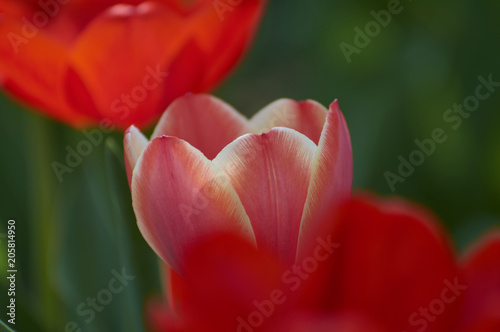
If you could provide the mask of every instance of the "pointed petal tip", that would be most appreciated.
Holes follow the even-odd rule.
[[[124,136],[128,136],[126,135],[130,134],[135,131],[139,131],[139,130],[135,125],[131,125],[125,130],[124,135]]]
[[[336,99],[330,104],[329,109],[332,111],[341,112],[339,105],[339,103],[338,99]]]
[[[338,106],[338,99],[330,104],[330,110],[327,114],[325,123],[320,137],[311,175],[310,185],[304,211],[299,240],[299,250],[304,250],[301,243],[303,239],[307,238],[306,234],[318,228],[317,224],[326,218],[334,207],[349,199],[351,192],[353,173],[352,150],[350,136],[346,121]]]

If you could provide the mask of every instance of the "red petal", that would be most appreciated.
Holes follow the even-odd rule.
[[[376,199],[360,196],[354,198],[352,202],[343,207],[335,219],[335,225],[329,236],[320,235],[321,241],[339,244],[337,248],[328,246],[333,252],[325,263],[318,262],[320,270],[312,272],[312,287],[318,288],[322,278],[325,286],[324,292],[318,292],[318,297],[323,299],[323,308],[334,310],[352,310],[368,315],[391,331],[416,331],[425,327],[428,332],[454,331],[464,296],[460,287],[464,282],[444,234],[438,227],[433,217],[421,208],[397,199],[381,202]],[[320,254],[323,259],[327,252],[319,241],[310,245],[309,255]],[[431,318],[427,319],[421,310],[427,310]],[[456,287],[451,285],[460,284]]]
[[[288,316],[286,316],[270,327],[264,330],[270,332],[278,331],[297,332],[337,332],[390,332],[382,329],[366,317],[357,314],[349,313],[316,313],[294,312]]]
[[[255,331],[280,331],[307,332],[311,331],[376,332],[385,332],[365,315],[349,312],[312,312],[298,306],[296,292],[290,291],[289,286],[283,282],[284,268],[264,252],[257,250],[243,239],[227,235],[221,235],[198,244],[192,248],[186,258],[186,282],[177,280],[176,285],[184,293],[183,312],[176,318],[167,307],[149,306],[149,322],[155,327],[154,331],[213,332],[238,331],[242,332]]]
[[[186,294],[185,319],[194,331],[220,332],[225,331],[237,331],[238,326],[254,311],[256,311],[255,302],[261,302],[269,299],[272,292],[282,288],[282,267],[270,256],[261,251],[257,251],[250,243],[236,237],[222,235],[200,244],[193,248],[187,258],[186,285]],[[275,309],[275,313],[285,309],[294,302],[289,298],[285,303]]]
[[[182,322],[172,313],[167,305],[157,298],[151,298],[146,303],[146,324],[151,331],[158,332],[178,332],[185,331],[182,327]]]
[[[485,332],[493,332],[500,331],[500,232],[496,231],[481,239],[468,254],[464,263],[465,278],[468,288],[465,295],[465,309],[462,318],[464,331]]]

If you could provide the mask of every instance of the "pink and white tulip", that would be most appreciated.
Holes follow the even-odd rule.
[[[352,154],[350,138],[346,123],[336,101],[331,104],[329,110],[312,100],[300,102],[284,99],[277,100],[260,111],[249,120],[227,104],[213,96],[202,94],[197,95],[189,94],[174,101],[164,113],[149,141],[138,129],[132,126],[126,131],[124,141],[126,167],[132,194],[133,205],[140,231],[153,249],[174,271],[183,274],[183,256],[196,241],[219,232],[231,232],[246,238],[259,247],[274,254],[286,262],[293,263],[303,250],[303,240],[321,225],[317,225],[334,206],[349,198],[352,184]]]

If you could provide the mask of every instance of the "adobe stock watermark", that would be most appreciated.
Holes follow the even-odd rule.
[[[283,273],[282,278],[283,288],[278,288],[271,291],[268,298],[263,300],[256,300],[252,303],[255,309],[245,317],[240,316],[236,318],[238,325],[237,332],[252,332],[264,324],[265,320],[270,318],[274,314],[276,307],[285,303],[287,299],[284,289],[296,292],[301,286],[303,281],[307,280],[319,268],[319,264],[328,260],[335,250],[340,247],[340,244],[331,241],[331,236],[328,236],[325,241],[321,236],[316,239],[317,243],[312,255],[303,259],[300,263],[292,266],[293,267]]]
[[[21,35],[10,31],[7,36],[16,54],[20,53],[20,46],[23,44],[28,44],[29,41],[37,36],[40,30],[47,26],[50,22],[51,19],[58,15],[60,11],[60,7],[70,2],[72,0],[40,0],[37,4],[40,9],[34,13],[30,20],[28,17],[24,16],[20,19],[23,23],[21,30]]]
[[[372,39],[377,37],[381,33],[382,29],[387,27],[391,23],[393,16],[400,14],[404,8],[400,1],[401,0],[389,0],[387,4],[387,8],[379,11],[372,10],[370,14],[374,19],[365,24],[363,31],[359,26],[355,26],[354,29],[355,35],[353,39],[353,45],[343,41],[339,44],[340,48],[349,65],[351,63],[353,54],[359,54],[371,43]]]
[[[99,126],[95,129],[82,131],[84,138],[78,142],[74,148],[67,144],[66,149],[67,153],[65,159],[65,163],[53,161],[51,165],[54,172],[59,182],[62,183],[63,177],[66,173],[71,173],[82,163],[84,158],[88,156],[92,153],[94,148],[101,144],[104,140],[105,136],[113,131],[115,127],[111,118],[104,118],[99,122]],[[124,120],[129,116],[131,111],[139,106],[139,104],[145,100],[150,92],[159,87],[162,82],[168,77],[169,73],[161,71],[160,64],[154,70],[150,65],[145,68],[147,73],[140,84],[131,89],[129,93],[122,93],[120,97],[112,101],[110,106],[111,112],[117,115],[120,120]]]
[[[445,312],[447,305],[451,304],[469,287],[459,284],[458,276],[453,281],[453,283],[446,279],[443,281],[445,287],[441,291],[440,296],[429,302],[428,306],[421,307],[416,311],[411,314],[408,320],[411,326],[417,328],[417,332],[422,332],[426,331],[429,325]]]
[[[238,6],[244,2],[246,0],[213,0],[212,4],[215,10],[221,21],[224,21],[226,12],[233,12],[237,6]]]
[[[132,281],[137,277],[127,274],[124,267],[120,273],[114,269],[110,271],[113,277],[107,283],[106,287],[99,290],[94,297],[87,297],[85,301],[80,303],[76,308],[76,312],[86,324],[90,324],[96,317],[97,313],[103,312],[107,306],[111,303],[116,296],[124,291],[125,287],[129,285],[130,281]],[[77,322],[71,321],[66,323],[65,328],[65,332],[82,332],[82,330]]]
[[[424,164],[427,159],[436,152],[437,146],[446,142],[449,138],[446,130],[440,127],[436,127],[430,134],[430,137],[421,140],[415,139],[416,148],[405,156],[401,155],[397,158],[399,162],[396,173],[389,171],[384,172],[384,177],[392,193],[396,191],[396,184],[405,182],[415,172],[416,168]],[[450,108],[444,111],[442,117],[444,122],[454,131],[458,130],[462,125],[464,119],[468,119],[473,113],[479,109],[481,101],[487,100],[496,90],[500,86],[500,82],[493,81],[492,74],[489,74],[487,79],[482,76],[478,76],[479,83],[476,87],[474,93],[466,97],[460,105],[456,103]]]

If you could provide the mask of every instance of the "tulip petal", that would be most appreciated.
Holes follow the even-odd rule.
[[[283,287],[282,278],[284,268],[269,254],[257,249],[245,240],[237,237],[221,234],[210,239],[199,243],[191,250],[187,257],[187,267],[185,281],[185,292],[183,316],[188,326],[193,327],[189,331],[219,332],[224,331],[239,331],[240,320],[245,320],[251,312],[255,311],[255,301],[261,301],[269,299],[271,293],[279,289],[283,290],[281,297],[286,297],[287,301],[273,310],[275,315],[293,304],[294,300]]]
[[[27,3],[17,0],[3,0],[0,4],[0,14],[3,18],[4,15],[20,20],[26,14],[30,15],[32,11],[30,7]]]
[[[325,124],[327,112],[326,108],[317,102],[310,100],[299,102],[289,99],[279,99],[262,109],[251,118],[250,123],[255,133],[259,134],[267,132],[272,128],[277,127],[284,127],[294,129],[308,137],[317,145],[319,141],[321,133]]]
[[[369,319],[369,317],[365,317],[362,315],[351,313],[316,313],[302,312],[298,311],[286,316],[275,323],[268,328],[265,329],[266,332],[283,331],[292,332],[308,332],[312,331],[317,332],[384,332],[388,332],[386,330],[382,329]]]
[[[86,104],[85,111],[91,116],[99,118],[108,117],[120,128],[132,123],[138,126],[143,126],[161,113],[171,100],[171,94],[167,87],[167,81],[169,74],[169,66],[189,42],[189,31],[183,27],[182,17],[158,3],[146,2],[138,6],[122,5],[113,6],[97,17],[85,28],[71,51],[71,67],[67,80],[68,99],[77,109]]]
[[[212,161],[220,167],[228,177],[229,181],[236,191],[251,221],[256,237],[258,246],[277,255],[281,259],[288,263],[294,263],[299,228],[311,172],[312,159],[317,146],[305,136],[293,130],[286,128],[275,128],[268,133],[260,135],[250,134],[241,137],[230,144]]]
[[[182,326],[186,324],[182,321],[183,313],[180,308],[185,302],[185,291],[187,288],[184,280],[167,265],[161,262],[163,282],[163,299],[155,297],[147,301],[146,306],[146,319],[151,331],[156,331],[160,332],[167,331],[171,332],[180,331],[188,332]]]
[[[130,126],[127,130],[124,135],[124,149],[125,163],[126,171],[129,183],[131,185],[132,174],[138,160],[142,152],[149,142],[147,138],[134,126]]]
[[[171,8],[187,16],[198,10],[199,10],[208,4],[212,4],[214,0],[194,0],[190,1],[176,0],[161,0],[163,4],[167,5]]]
[[[257,309],[266,316],[258,326],[258,331],[282,331],[305,332],[313,331],[372,332],[384,332],[367,316],[352,312],[319,312],[309,311],[298,302],[298,293],[290,289],[289,285],[283,282],[283,274],[290,269],[282,265],[267,253],[255,248],[244,240],[237,237],[223,234],[194,245],[187,257],[185,280],[177,279],[175,287],[183,293],[183,311],[176,314],[168,307],[151,301],[148,307],[148,319],[153,331],[213,332],[230,331],[251,331],[256,321],[255,313]]]
[[[98,15],[114,5],[123,4],[137,6],[146,1],[142,0],[67,0],[66,4],[60,6],[60,10],[64,12],[62,15],[57,15],[56,18],[67,18],[66,24],[74,24],[78,28],[78,32],[80,32]],[[31,0],[34,1],[38,0]]]
[[[186,141],[199,150],[209,159],[213,159],[224,147],[240,136],[250,132],[246,118],[240,114],[232,107],[221,100],[213,96],[204,94],[188,94],[177,99],[170,105],[161,118],[153,133],[152,138],[153,139],[162,135],[174,136]]]
[[[252,41],[263,13],[267,1],[261,0],[250,0],[240,1],[236,4],[220,0],[201,0],[195,5],[196,9],[190,17],[190,26],[193,36],[203,52],[205,66],[206,70],[201,78],[199,90],[204,91],[212,90],[237,63],[248,49]]]
[[[25,33],[27,28],[23,28],[23,21],[6,16],[0,18],[0,35],[5,36],[0,43],[0,83],[7,92],[17,99],[41,112],[45,113],[59,120],[68,122],[74,125],[80,125],[88,123],[89,119],[82,115],[78,114],[67,106],[63,94],[60,93],[62,84],[61,78],[65,73],[67,66],[67,50],[62,44],[52,38],[43,31],[28,30],[30,34]]]
[[[195,242],[211,234],[223,231],[236,233],[250,240],[256,241],[249,221],[234,189],[220,176],[221,172],[199,151],[184,141],[177,138],[164,136],[155,139],[146,147],[138,161],[132,177],[132,198],[139,228],[145,239],[157,254],[178,273],[182,274],[184,267],[184,256],[189,247]]]
[[[323,298],[323,304],[317,309],[328,310],[352,310],[368,315],[391,331],[416,331],[415,327],[422,328],[421,324],[428,323],[426,332],[454,331],[464,298],[462,286],[465,281],[457,265],[448,239],[433,217],[422,208],[397,199],[382,202],[375,198],[355,195],[351,202],[341,207],[335,216],[330,217],[331,224],[330,231],[323,231],[317,240],[310,243],[308,253],[312,257],[318,257],[318,270],[313,273],[309,279],[310,286],[315,289],[321,289],[312,303],[322,303],[317,300]],[[420,308],[424,308],[429,312],[440,312],[432,315],[432,323],[425,319]],[[329,243],[339,244],[332,248]],[[324,285],[323,289],[317,285]]]
[[[500,331],[500,231],[495,231],[479,241],[470,251],[466,257],[464,264],[465,278],[468,288],[465,294],[465,304],[464,313],[462,317],[462,326],[464,326],[464,331],[485,332],[491,332]]]
[[[327,218],[331,210],[348,199],[351,192],[353,174],[352,151],[350,137],[346,122],[338,106],[338,102],[336,101],[330,105],[330,110],[327,115],[323,131],[320,138],[318,148],[314,157],[312,172],[300,230],[298,250],[298,257],[303,249],[302,243],[311,237],[315,237],[311,233],[315,232],[320,225],[317,224]]]
[[[146,303],[146,318],[148,331],[161,332],[168,331],[177,332],[184,331],[180,326],[181,324],[176,317],[170,310],[167,304],[157,298],[151,298]]]

